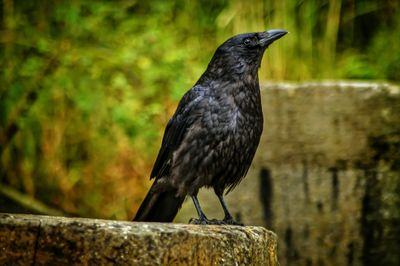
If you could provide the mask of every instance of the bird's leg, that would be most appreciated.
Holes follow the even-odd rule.
[[[214,220],[209,220],[204,213],[201,208],[197,197],[197,194],[195,194],[191,196],[192,199],[199,217],[199,219],[190,218],[189,223],[194,224],[201,224],[205,225],[210,224],[220,224],[219,221],[212,219]]]
[[[193,195],[192,198],[194,204],[198,215],[200,220],[208,220],[206,216],[202,210],[199,203],[197,196],[198,195]]]
[[[224,217],[223,222],[224,224],[235,225],[239,225],[243,226],[243,224],[236,221],[234,219],[230,213],[224,200],[222,193],[216,193],[219,200],[223,208],[224,213]]]

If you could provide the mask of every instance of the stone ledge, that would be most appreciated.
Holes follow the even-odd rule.
[[[144,223],[113,221],[94,219],[57,217],[15,214],[0,214],[0,265],[107,265],[111,264],[120,265],[262,265],[271,266],[278,265],[277,258],[277,238],[274,233],[261,227],[215,226],[204,226],[181,224]]]

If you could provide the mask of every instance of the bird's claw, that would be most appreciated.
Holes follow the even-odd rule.
[[[211,224],[218,225],[224,225],[225,224],[224,221],[215,219],[212,219],[211,222]]]
[[[222,220],[212,219],[210,220],[206,218],[201,218],[197,219],[195,218],[191,218],[189,221],[190,224],[208,225],[221,225],[225,224]]]
[[[243,226],[245,225],[241,223],[236,221],[232,218],[226,218],[222,220],[214,219],[201,218],[197,219],[195,218],[191,218],[189,221],[190,224],[209,225],[230,225]]]
[[[240,226],[244,226],[244,224],[236,221],[232,218],[226,218],[222,220],[223,223],[227,225],[233,225]]]

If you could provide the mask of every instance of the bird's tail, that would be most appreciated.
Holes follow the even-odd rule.
[[[184,201],[185,197],[176,196],[177,190],[170,190],[158,192],[154,192],[151,188],[146,196],[132,221],[160,222],[172,222]]]

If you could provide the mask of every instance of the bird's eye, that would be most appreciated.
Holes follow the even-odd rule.
[[[244,41],[245,46],[246,45],[250,45],[251,44],[251,40],[248,38],[247,37]]]

